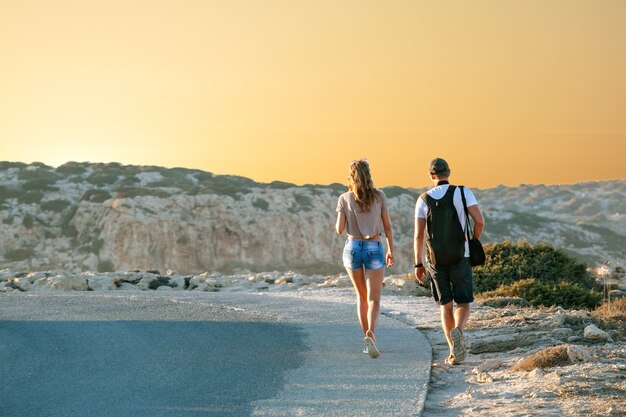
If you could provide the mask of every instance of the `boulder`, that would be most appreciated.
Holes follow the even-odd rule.
[[[498,335],[472,340],[469,349],[471,353],[478,354],[492,352],[503,352],[512,350],[519,347],[531,345],[537,340],[538,336],[532,333],[516,333],[512,334]]]
[[[101,275],[97,275],[85,277],[86,282],[88,290],[97,291],[109,291],[117,289],[117,285],[114,277],[110,275],[103,274]]]
[[[593,324],[592,324],[584,328],[584,335],[585,339],[592,341],[608,341],[609,337],[608,333],[600,329]]]
[[[495,360],[490,360],[483,363],[473,369],[472,372],[474,375],[478,375],[482,373],[490,372],[496,370],[501,366],[502,362],[498,359],[493,359]]]
[[[88,291],[87,282],[85,277],[80,275],[74,276],[70,276],[56,275],[58,276],[40,278],[36,282],[32,284],[32,289],[38,291]]]
[[[587,362],[592,359],[591,355],[588,349],[582,346],[576,345],[568,345],[567,349],[567,353],[570,360],[575,363],[580,362]]]

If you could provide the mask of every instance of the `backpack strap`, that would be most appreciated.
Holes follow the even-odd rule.
[[[464,191],[464,186],[459,186],[461,193],[462,200],[465,214],[466,218],[466,225],[467,241],[469,242],[470,238],[470,234],[471,226],[469,221],[469,217],[467,205],[465,196]],[[473,236],[473,232],[472,230],[472,234]]]

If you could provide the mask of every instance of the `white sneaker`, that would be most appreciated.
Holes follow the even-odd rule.
[[[377,358],[380,354],[380,353],[375,344],[374,340],[370,337],[365,337],[364,340],[366,347],[368,355],[372,358]]]

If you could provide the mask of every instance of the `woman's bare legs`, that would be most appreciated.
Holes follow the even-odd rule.
[[[369,307],[367,292],[368,292],[365,277],[364,270],[360,269],[354,270],[345,268],[351,280],[355,290],[357,310],[358,319],[365,336],[369,328],[368,315],[368,305]]]
[[[367,306],[368,304],[367,315],[369,326],[365,333],[365,335],[370,337],[375,340],[374,332],[380,311],[380,298],[385,269],[385,268],[374,270],[365,270],[365,277],[367,292]]]
[[[358,319],[365,336],[368,336],[375,340],[374,332],[380,309],[380,297],[385,269],[383,268],[376,270],[366,270],[360,269],[356,270],[346,269],[355,290]]]

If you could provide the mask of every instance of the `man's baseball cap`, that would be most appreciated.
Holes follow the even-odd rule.
[[[448,164],[444,159],[440,158],[435,158],[430,162],[429,167],[429,172],[432,174],[445,174],[449,175],[450,170]]]

